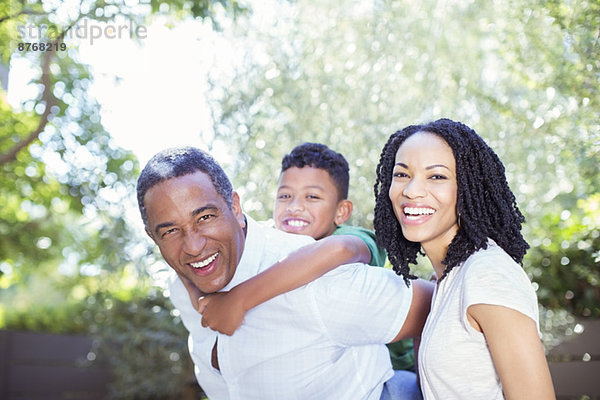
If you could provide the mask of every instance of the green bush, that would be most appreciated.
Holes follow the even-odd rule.
[[[540,228],[533,232],[531,236],[539,239],[532,240],[530,249],[524,261],[524,266],[538,286],[538,296],[541,304],[552,310],[564,309],[579,317],[600,317],[600,194],[598,193],[584,199],[575,200],[565,199],[563,209],[543,216],[537,224]]]
[[[199,399],[203,396],[193,374],[193,366],[187,350],[187,332],[169,301],[158,288],[152,288],[144,295],[138,292],[132,298],[120,298],[109,292],[100,292],[90,295],[84,302],[68,302],[61,304],[42,304],[29,307],[25,310],[6,309],[4,317],[4,328],[8,329],[54,333],[84,334],[94,339],[95,346],[92,351],[95,357],[91,362],[100,363],[108,366],[112,376],[109,393],[111,399],[126,400],[160,400],[181,399],[185,394]]]

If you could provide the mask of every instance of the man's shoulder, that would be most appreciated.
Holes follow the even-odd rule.
[[[254,221],[255,223],[256,234],[261,238],[263,238],[268,247],[272,248],[276,245],[284,249],[291,249],[303,246],[315,242],[315,241],[312,237],[304,235],[293,234],[278,230],[265,221],[261,222]]]
[[[255,248],[244,250],[255,253],[253,259],[257,259],[261,260],[261,264],[266,264],[267,268],[291,252],[301,247],[316,241],[310,236],[292,234],[280,231],[270,226],[265,222],[259,222],[251,220],[249,227],[253,239],[249,242],[247,241],[246,246],[250,246]],[[260,269],[266,266],[262,265]]]

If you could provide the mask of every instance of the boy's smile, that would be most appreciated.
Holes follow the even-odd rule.
[[[323,169],[306,166],[302,168],[292,167],[282,172],[280,176],[274,211],[274,218],[277,229],[296,234],[302,234],[310,236],[317,240],[332,234],[338,224],[344,223],[347,218],[340,218],[339,209],[344,200],[339,199],[338,191],[329,173]]]

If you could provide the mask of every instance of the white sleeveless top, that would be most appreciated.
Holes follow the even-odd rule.
[[[455,267],[441,282],[436,288],[433,296],[431,310],[424,328],[419,353],[419,372],[424,399],[439,399],[443,400],[456,399],[485,400],[504,399],[501,383],[493,363],[484,335],[472,327],[467,319],[467,310],[470,305],[479,304],[501,305],[518,311],[534,320],[539,331],[537,297],[528,277],[521,267],[501,248],[493,241],[489,240],[487,249],[478,251],[472,255],[460,266]]]

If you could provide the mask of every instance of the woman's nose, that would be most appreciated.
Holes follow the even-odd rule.
[[[425,196],[425,186],[421,179],[417,179],[413,178],[407,183],[402,192],[404,196],[411,199]]]

